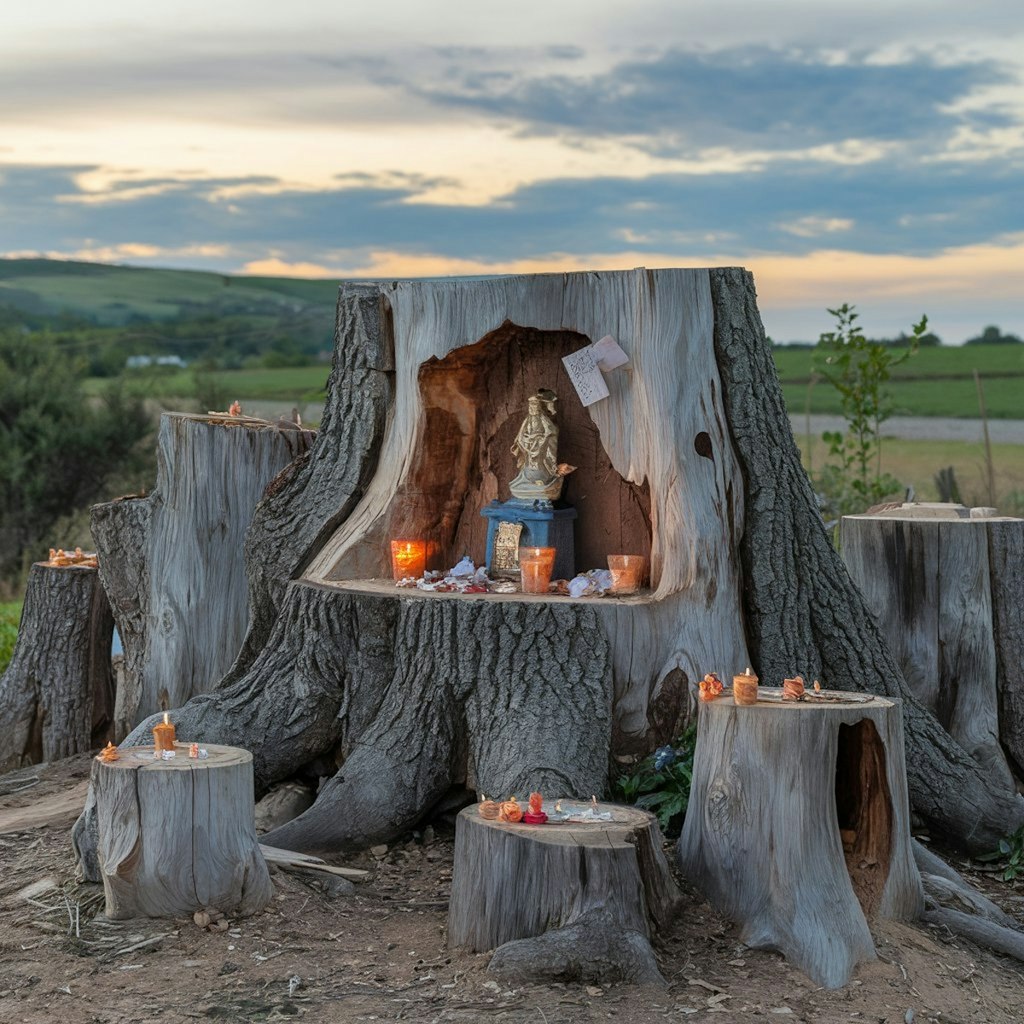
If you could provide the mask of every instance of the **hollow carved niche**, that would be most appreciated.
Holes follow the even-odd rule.
[[[590,343],[587,337],[572,331],[543,331],[506,322],[474,344],[458,348],[442,358],[432,357],[419,366],[418,377],[424,419],[422,441],[386,512],[360,550],[345,553],[328,577],[335,580],[388,575],[388,541],[395,537],[422,538],[429,542],[428,568],[447,569],[466,553],[479,565],[485,561],[487,522],[480,513],[487,503],[510,498],[508,483],[518,471],[511,447],[526,411],[527,399],[540,388],[549,387],[558,394],[559,460],[578,467],[567,479],[562,500],[577,509],[574,552],[577,571],[606,567],[609,553],[650,554],[652,532],[650,486],[629,483],[613,467],[592,418],[580,402],[562,363],[562,357]]]

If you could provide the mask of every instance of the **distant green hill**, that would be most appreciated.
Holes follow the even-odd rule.
[[[207,272],[155,269],[39,259],[0,259],[0,305],[32,316],[51,317],[67,314],[98,326],[121,326],[142,322],[159,322],[213,316],[273,316],[318,313],[333,317],[338,285],[336,281],[232,276]]]

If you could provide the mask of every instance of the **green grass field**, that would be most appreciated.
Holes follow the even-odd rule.
[[[0,674],[6,669],[14,649],[22,607],[22,600],[12,602],[0,602]]]

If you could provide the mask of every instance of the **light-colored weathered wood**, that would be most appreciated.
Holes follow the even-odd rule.
[[[741,940],[752,947],[777,949],[818,983],[832,988],[845,984],[858,962],[875,957],[868,921],[875,916],[905,920],[918,918],[922,908],[921,887],[911,848],[900,703],[880,697],[856,704],[767,701],[738,708],[729,694],[700,708],[690,802],[678,849],[682,870],[722,912],[739,924]]]
[[[268,846],[260,843],[260,851],[267,863],[272,863],[286,869],[290,868],[301,870],[335,874],[341,877],[361,880],[367,878],[371,872],[366,870],[326,864],[321,858]]]
[[[207,745],[207,759],[188,758],[188,745],[178,744],[174,760],[154,760],[151,748],[122,748],[120,759],[109,763],[95,760],[92,777],[98,824],[98,863],[106,897],[106,916],[116,919],[183,916],[208,907],[230,915],[249,915],[262,909],[272,897],[272,883],[255,835],[252,760],[248,751],[230,747]]]
[[[55,760],[88,750],[107,740],[112,722],[114,698],[111,652],[113,619],[95,567],[73,565],[61,567],[38,562],[31,567],[17,640],[10,664],[0,678],[0,773],[27,764]]]
[[[248,622],[248,600],[244,561],[246,533],[255,507],[271,480],[308,446],[308,433],[246,418],[239,421],[173,413],[162,416],[158,440],[158,471],[156,488],[148,498],[132,497],[93,507],[91,528],[100,553],[100,572],[116,618],[125,653],[123,685],[117,690],[116,735],[120,740],[144,717],[159,710],[178,707],[196,694],[208,692],[229,669],[241,645]]]
[[[882,514],[844,517],[841,528],[841,550],[852,577],[859,586],[913,692],[989,776],[1008,788],[1014,785],[1004,752],[1001,732],[1006,732],[1012,752],[1024,730],[1024,716],[1016,721],[1013,709],[1024,648],[1024,612],[1019,601],[1023,572],[1012,557],[998,557],[1008,544],[1024,550],[1024,519],[969,517],[967,509],[957,505],[919,507],[909,505]]]
[[[654,816],[634,808],[599,803],[599,810],[613,812],[613,821],[588,823],[513,824],[483,819],[473,805],[458,814],[448,929],[448,945],[479,951],[497,949],[489,968],[496,972],[523,977],[559,977],[580,980],[662,981],[648,942],[655,932],[667,926],[678,906],[679,895],[662,852],[662,838]]]

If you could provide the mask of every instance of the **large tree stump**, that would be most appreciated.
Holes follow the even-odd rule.
[[[729,694],[700,708],[690,802],[678,849],[681,868],[726,916],[739,923],[741,940],[754,948],[776,948],[817,982],[830,988],[845,985],[858,961],[875,958],[868,921],[876,917],[912,920],[924,909],[921,887],[911,848],[900,703],[880,697],[854,704],[819,701],[782,702],[777,691],[760,691],[773,699],[738,708]]]
[[[267,786],[313,761],[340,765],[311,808],[273,839],[287,848],[339,849],[387,840],[416,823],[449,786],[475,780],[488,792],[560,791],[588,797],[606,782],[610,754],[646,751],[677,736],[696,683],[709,669],[728,675],[747,663],[772,680],[798,672],[840,689],[865,689],[903,698],[912,799],[932,828],[982,850],[1024,821],[1024,799],[970,756],[913,695],[826,532],[796,447],[748,273],[735,269],[642,271],[543,275],[474,281],[391,282],[343,289],[339,304],[336,358],[317,446],[278,477],[255,514],[248,565],[254,614],[241,654],[215,690],[191,699],[174,717],[194,735],[252,748],[257,785]],[[480,511],[509,479],[507,448],[522,418],[525,396],[542,385],[555,387],[573,473],[567,492],[591,525],[579,528],[578,566],[629,542],[651,552],[652,591],[632,600],[448,598],[386,588],[389,537],[411,531],[434,542],[442,568],[466,552],[483,560]],[[610,397],[584,409],[563,374],[561,358],[611,332],[632,362],[607,378]],[[75,832],[87,872],[95,852],[86,815]],[[526,727],[512,730],[494,708],[513,708]],[[131,595],[133,567],[126,565],[116,593]],[[564,721],[593,723],[592,729],[563,728]]]
[[[151,747],[122,749],[120,759],[109,763],[96,759],[92,775],[99,829],[98,862],[105,893],[107,917],[116,919],[183,916],[208,907],[233,915],[248,915],[261,910],[271,899],[273,887],[255,834],[252,767],[249,751],[224,746],[208,746],[208,759],[189,759],[187,746],[178,743],[174,760],[154,760]]]
[[[1024,764],[1024,519],[972,514],[961,505],[909,504],[871,514],[844,517],[841,524],[841,554],[879,625],[913,693],[990,776],[1011,788],[1013,781],[1003,748],[1009,751],[1019,772]]]
[[[0,678],[0,773],[27,764],[54,760],[92,749],[107,740],[112,722],[114,698],[111,652],[113,619],[95,567],[75,565],[57,567],[38,562],[31,567],[16,645],[8,668]]]
[[[117,738],[124,737],[142,718],[159,710],[178,707],[196,694],[207,692],[227,672],[239,650],[249,621],[244,562],[246,534],[255,506],[274,477],[308,446],[308,433],[246,418],[196,416],[175,413],[162,416],[158,440],[158,471],[156,488],[148,498],[128,497],[92,508],[92,531],[99,551],[101,578],[111,602],[124,648],[124,683],[118,688],[115,718]]]
[[[588,823],[550,823],[534,826],[485,820],[472,805],[458,815],[448,928],[448,945],[478,951],[497,950],[488,969],[521,978],[546,977],[568,980],[616,980],[663,983],[648,940],[671,922],[680,898],[662,851],[662,837],[654,816],[634,808],[600,804],[598,810],[613,812],[613,821]]]

